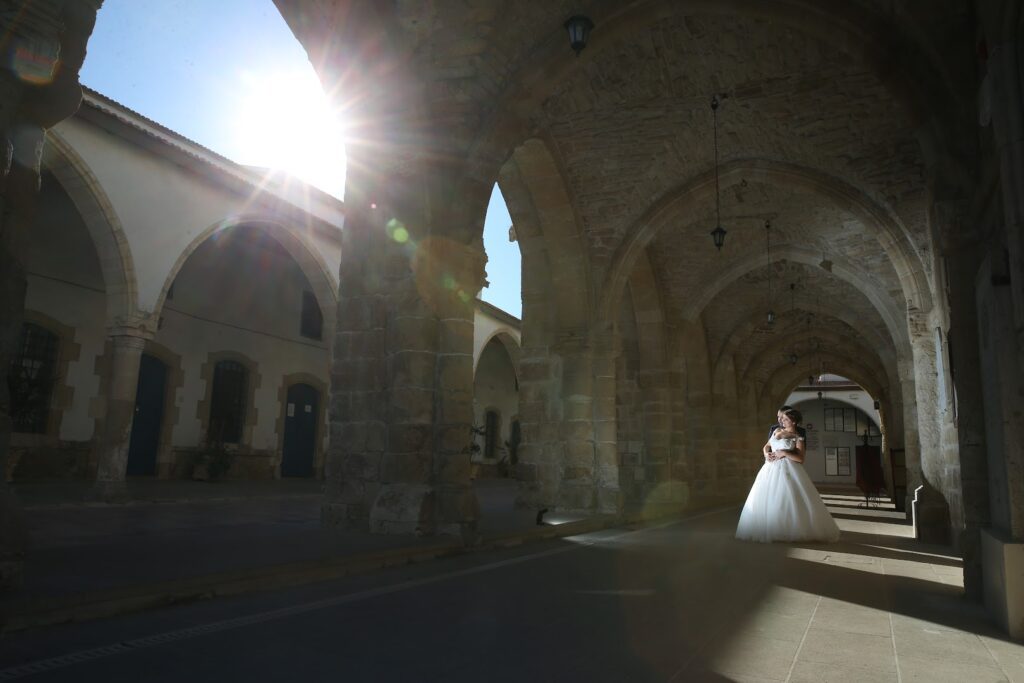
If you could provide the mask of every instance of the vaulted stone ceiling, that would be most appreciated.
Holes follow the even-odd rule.
[[[712,1],[432,2],[401,0],[393,4],[390,29],[427,85],[425,89],[433,134],[454,154],[471,154],[493,142],[500,156],[529,137],[542,139],[559,167],[582,237],[590,283],[599,290],[617,266],[628,270],[638,244],[649,258],[667,321],[700,319],[706,325],[710,356],[735,351],[737,369],[763,353],[779,336],[842,333],[852,344],[845,351],[868,350],[873,366],[892,372],[895,356],[906,348],[906,309],[922,306],[921,292],[932,289],[933,246],[926,216],[928,163],[922,133],[932,124],[926,102],[942,99],[951,77],[941,55],[966,45],[932,46],[925,37],[963,20],[961,3],[949,0],[806,2],[802,0]],[[764,263],[764,219],[772,218],[777,290],[795,281],[812,316],[812,330],[779,327],[759,331],[767,272]],[[715,226],[710,98],[715,93],[726,95],[719,110],[719,149],[723,169],[722,224],[730,232],[724,250],[716,254],[707,233]],[[561,22],[580,12],[596,21],[590,44],[578,59],[570,55]],[[315,4],[301,0],[277,0],[287,18],[300,8]],[[816,266],[823,260],[835,264],[831,271]],[[319,30],[311,21],[298,34]]]

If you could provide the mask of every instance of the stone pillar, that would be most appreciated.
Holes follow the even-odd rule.
[[[985,434],[985,406],[982,389],[982,373],[979,353],[978,318],[975,289],[975,283],[981,260],[979,236],[965,230],[960,218],[963,207],[960,202],[937,203],[933,212],[944,247],[950,323],[948,333],[951,373],[955,391],[955,406],[950,406],[950,412],[955,411],[956,450],[950,452],[950,458],[958,460],[962,498],[962,526],[953,540],[964,560],[964,583],[967,594],[978,600],[981,596],[981,567],[979,530],[989,524],[989,486]]]
[[[1005,236],[1009,263],[1009,282],[1018,360],[1018,364],[1024,366],[1024,193],[1020,192],[1024,184],[1024,85],[1019,78],[1024,61],[1024,44],[1018,39],[993,45],[990,51],[986,84],[990,99],[989,104],[999,162]]]
[[[484,255],[472,246],[444,236],[435,235],[420,241],[413,263],[413,272],[418,292],[433,313],[437,331],[434,379],[432,447],[432,478],[436,509],[435,532],[470,539],[475,535],[479,519],[479,505],[471,485],[471,452],[474,384],[473,367],[474,301],[484,282]]]
[[[1024,394],[1024,370],[1018,365],[1013,324],[1011,293],[1002,255],[997,252],[983,264],[976,281],[981,374],[983,387],[989,497],[990,527],[981,530],[982,590],[986,607],[1014,638],[1024,638],[1024,502],[1024,422],[1020,412],[1021,398]]]
[[[935,337],[931,317],[916,311],[909,311],[908,318],[913,356],[913,397],[918,450],[916,471],[912,469],[909,437],[907,442],[908,482],[908,496],[912,497],[917,486],[925,487],[918,493],[916,525],[919,538],[928,543],[945,544],[950,542],[951,508],[948,496],[950,491],[943,466],[941,431],[941,419],[938,409],[938,397],[939,393],[938,374],[941,370],[937,363]]]
[[[94,493],[100,500],[115,501],[124,497],[129,446],[134,414],[141,357],[147,338],[141,334],[118,330],[108,336],[103,381],[103,415],[99,421],[95,451],[97,470]]]
[[[38,188],[40,163],[44,130],[75,113],[81,98],[78,74],[101,0],[60,1],[56,0],[6,0],[0,4],[0,34],[3,38],[4,59],[0,66],[0,472],[5,471],[12,426],[7,388],[7,371],[19,337],[24,308],[25,282],[25,232],[31,227]],[[4,480],[0,476],[0,594],[20,585],[27,534],[15,501]]]
[[[338,320],[331,374],[331,432],[322,518],[324,523],[375,532],[460,535],[469,540],[474,536],[480,512],[470,482],[470,461],[473,383],[473,300],[483,281],[483,259],[479,251],[459,241],[399,221],[384,201],[375,208],[355,197],[350,200],[341,270]]]
[[[321,514],[324,525],[360,530],[368,530],[370,506],[377,496],[382,476],[382,461],[388,438],[388,399],[385,357],[385,324],[388,318],[380,255],[384,247],[382,213],[370,209],[368,200],[348,197],[342,248],[335,336],[332,351],[329,416],[330,422],[329,444],[325,459],[325,491]],[[428,344],[433,331],[412,326],[406,318],[394,317],[391,334],[406,333],[411,339],[422,334],[420,344]],[[416,402],[420,392],[404,395],[403,405],[412,415],[427,416],[431,408],[429,400]]]

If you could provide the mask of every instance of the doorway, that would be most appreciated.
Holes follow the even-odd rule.
[[[167,366],[155,357],[145,353],[141,356],[139,374],[126,473],[130,476],[154,476],[157,472],[157,456],[159,450],[163,419],[167,372]]]
[[[290,386],[287,392],[285,411],[285,422],[282,452],[281,477],[313,477],[319,396],[316,389],[307,384],[300,383]]]

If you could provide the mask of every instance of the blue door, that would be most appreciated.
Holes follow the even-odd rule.
[[[155,475],[163,419],[164,399],[166,384],[166,366],[159,359],[144,353],[141,357],[136,399],[129,446],[127,474],[133,476]]]
[[[285,423],[281,470],[282,477],[309,477],[313,475],[319,396],[317,390],[306,384],[295,384],[288,388],[285,410]]]

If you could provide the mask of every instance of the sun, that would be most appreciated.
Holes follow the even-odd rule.
[[[259,73],[245,72],[241,75],[239,95],[235,98],[236,108],[231,112],[234,156],[238,163],[286,172],[340,199],[344,193],[346,160],[344,142],[344,126],[341,118],[331,106],[315,74],[309,69]]]

